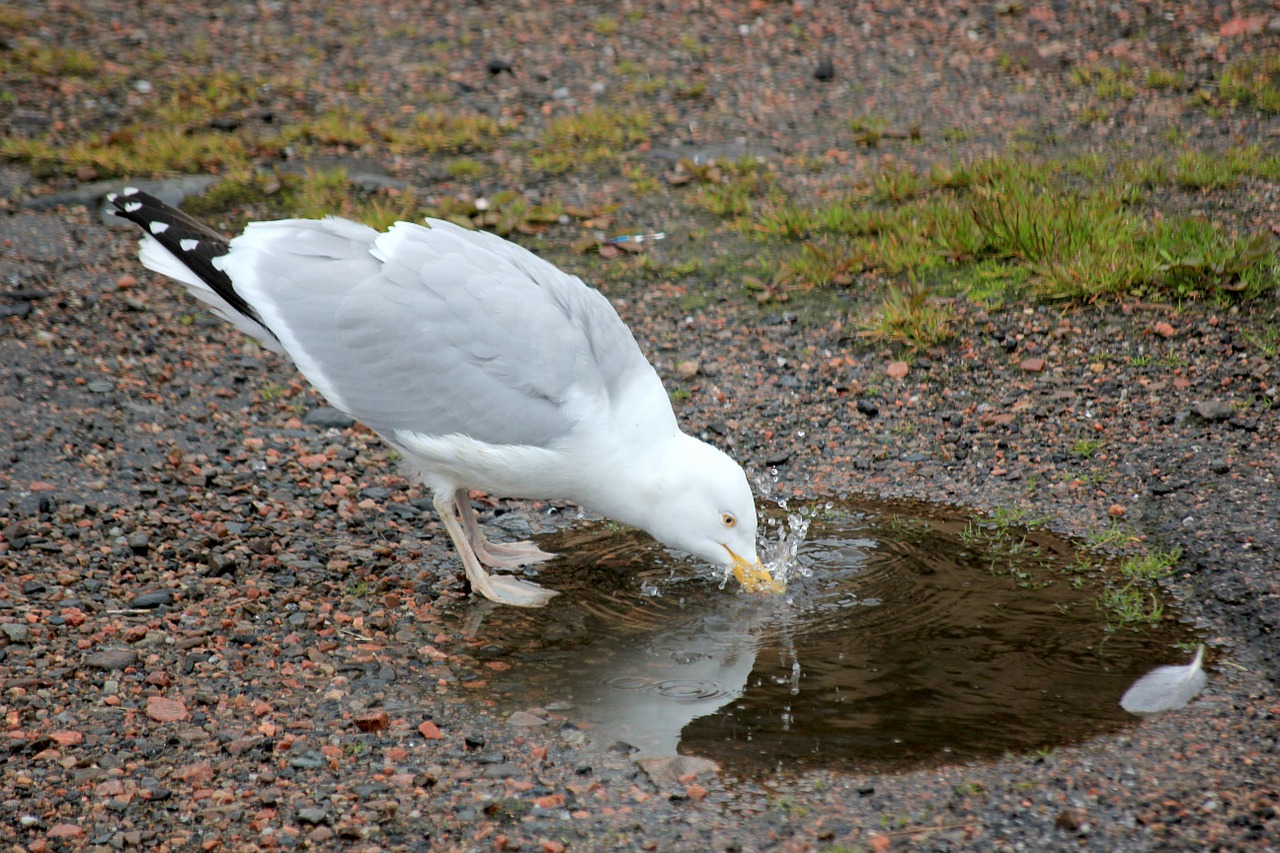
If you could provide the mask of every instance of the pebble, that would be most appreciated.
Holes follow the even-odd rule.
[[[91,654],[86,658],[85,663],[88,667],[107,671],[122,670],[137,664],[139,657],[135,650],[124,648],[112,648]]]
[[[355,419],[344,412],[329,406],[324,406],[309,411],[302,419],[305,424],[325,429],[345,429],[355,425]]]
[[[143,593],[130,600],[128,606],[132,609],[152,609],[174,603],[174,592],[170,590],[156,590]]]
[[[145,532],[136,532],[128,536],[127,545],[132,552],[138,556],[145,556],[149,550],[149,535]]]
[[[1220,400],[1199,401],[1192,405],[1192,412],[1203,420],[1212,422],[1228,420],[1235,414],[1235,409],[1228,403]]]
[[[318,752],[314,751],[308,751],[290,759],[289,766],[298,769],[318,769],[324,767],[327,763],[326,759]]]
[[[0,630],[8,639],[10,643],[25,644],[30,641],[30,629],[28,625],[21,623],[4,623],[0,625]]]
[[[532,713],[517,710],[508,716],[507,721],[509,725],[516,727],[534,727],[547,725],[549,721]]]
[[[178,722],[188,719],[188,712],[182,700],[153,696],[148,699],[146,710],[148,717],[158,722]]]
[[[302,808],[297,813],[297,818],[300,823],[312,825],[324,824],[328,824],[332,822],[332,818],[326,810],[319,808]]]
[[[1020,368],[1026,372],[1037,373],[1041,372],[1045,369],[1046,363],[1044,358],[1036,357],[1024,359],[1020,364]]]

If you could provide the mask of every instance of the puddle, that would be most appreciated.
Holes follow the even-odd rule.
[[[1097,606],[1102,580],[1071,569],[1077,551],[1052,534],[988,527],[979,537],[970,518],[920,506],[840,505],[815,517],[799,552],[800,568],[785,596],[755,597],[724,587],[640,534],[600,524],[549,537],[539,544],[565,556],[544,566],[539,581],[564,593],[541,611],[476,604],[458,611],[459,628],[474,639],[479,660],[499,659],[512,666],[490,678],[491,697],[511,711],[547,706],[578,726],[602,749],[623,740],[644,755],[692,754],[714,759],[733,773],[771,773],[811,768],[887,770],[989,758],[1076,743],[1137,722],[1117,704],[1128,685],[1152,667],[1185,656],[1172,645],[1191,636],[1175,623],[1108,631],[1107,614]]]

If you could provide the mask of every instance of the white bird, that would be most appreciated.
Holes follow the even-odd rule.
[[[541,607],[556,593],[529,582],[489,573],[551,558],[532,543],[488,543],[475,519],[467,493],[473,489],[504,497],[565,500],[648,532],[660,542],[732,571],[747,590],[782,589],[757,558],[754,499],[742,468],[725,453],[680,431],[662,382],[609,302],[597,291],[510,241],[438,220],[396,223],[386,233],[337,217],[254,222],[232,241],[143,191],[131,188],[108,197],[116,213],[144,228],[139,259],[145,267],[179,281],[219,315],[275,352],[286,355],[333,406],[364,422],[398,450],[427,487],[464,565],[472,589],[497,603]]]

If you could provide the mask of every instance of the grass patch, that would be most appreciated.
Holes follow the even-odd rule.
[[[1119,159],[1093,155],[1042,164],[1006,157],[936,165],[925,174],[905,166],[886,168],[862,188],[816,205],[797,204],[757,171],[729,176],[717,167],[700,166],[698,198],[706,210],[735,219],[745,234],[776,248],[776,268],[766,292],[805,291],[889,280],[899,291],[887,294],[865,330],[873,337],[918,345],[947,336],[947,314],[930,295],[959,295],[988,303],[1025,295],[1040,299],[1086,301],[1123,294],[1195,299],[1257,296],[1275,284],[1279,270],[1273,240],[1265,233],[1237,236],[1202,218],[1164,220],[1142,211],[1143,187],[1171,186],[1224,189],[1244,174],[1267,180],[1280,178],[1278,158],[1255,147],[1241,147],[1218,155],[1188,154],[1169,167],[1157,160]],[[916,284],[932,288],[937,294],[916,293]]]
[[[408,130],[391,132],[391,142],[400,149],[428,153],[472,153],[492,150],[509,129],[492,117],[476,114],[453,114],[442,111],[429,111],[417,114]]]
[[[1151,90],[1161,90],[1178,89],[1182,87],[1185,80],[1184,72],[1158,67],[1151,67],[1144,72],[1144,87]]]
[[[1118,578],[1109,579],[1107,587],[1102,590],[1096,601],[1097,607],[1108,614],[1108,630],[1112,631],[1160,622],[1166,611],[1157,594],[1155,582],[1171,573],[1181,557],[1180,549],[1163,550],[1158,548],[1141,555],[1127,557],[1119,565]]]
[[[92,167],[100,177],[186,173],[203,171],[216,173],[249,160],[250,150],[240,138],[211,130],[188,130],[182,127],[132,125],[113,132],[94,134],[83,140],[63,142],[55,135],[46,135],[32,139],[0,138],[0,157],[26,163],[38,177],[72,174],[82,167]]]
[[[1078,86],[1092,90],[1097,97],[1110,100],[1131,100],[1137,93],[1134,70],[1126,65],[1116,66],[1092,65],[1073,67],[1070,78]]]
[[[380,191],[373,193],[361,193],[350,181],[344,169],[311,171],[301,175],[243,169],[212,185],[204,194],[186,200],[183,205],[185,211],[199,218],[217,218],[237,210],[239,218],[226,223],[230,231],[239,231],[248,220],[289,216],[312,218],[335,215],[361,222],[382,230],[397,221],[419,221],[430,213],[411,192]]]
[[[1280,52],[1241,59],[1230,63],[1223,72],[1219,82],[1219,95],[1233,105],[1252,108],[1265,113],[1280,113]]]
[[[22,39],[14,49],[0,53],[0,72],[5,75],[24,76],[88,78],[95,76],[101,67],[98,58],[89,51],[75,47],[45,44],[33,39]]]
[[[1171,574],[1182,555],[1181,550],[1176,547],[1167,551],[1157,548],[1143,555],[1126,558],[1120,565],[1120,572],[1122,576],[1130,581],[1154,581]]]
[[[872,340],[899,343],[914,349],[927,349],[946,342],[954,336],[953,323],[955,319],[954,311],[947,304],[928,297],[921,288],[891,287],[881,305],[862,321],[862,334]]]
[[[644,110],[629,110],[593,109],[580,113],[560,116],[552,120],[536,146],[531,158],[534,168],[549,174],[560,174],[582,166],[590,166],[617,161],[622,153],[647,139],[650,134],[654,120],[651,114]]]

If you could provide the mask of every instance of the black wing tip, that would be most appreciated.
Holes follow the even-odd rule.
[[[270,331],[259,315],[235,289],[229,277],[212,262],[229,251],[229,240],[204,224],[152,194],[136,187],[126,186],[121,192],[108,194],[107,201],[114,208],[111,212],[136,224],[202,280],[234,310],[250,318],[261,327]]]

